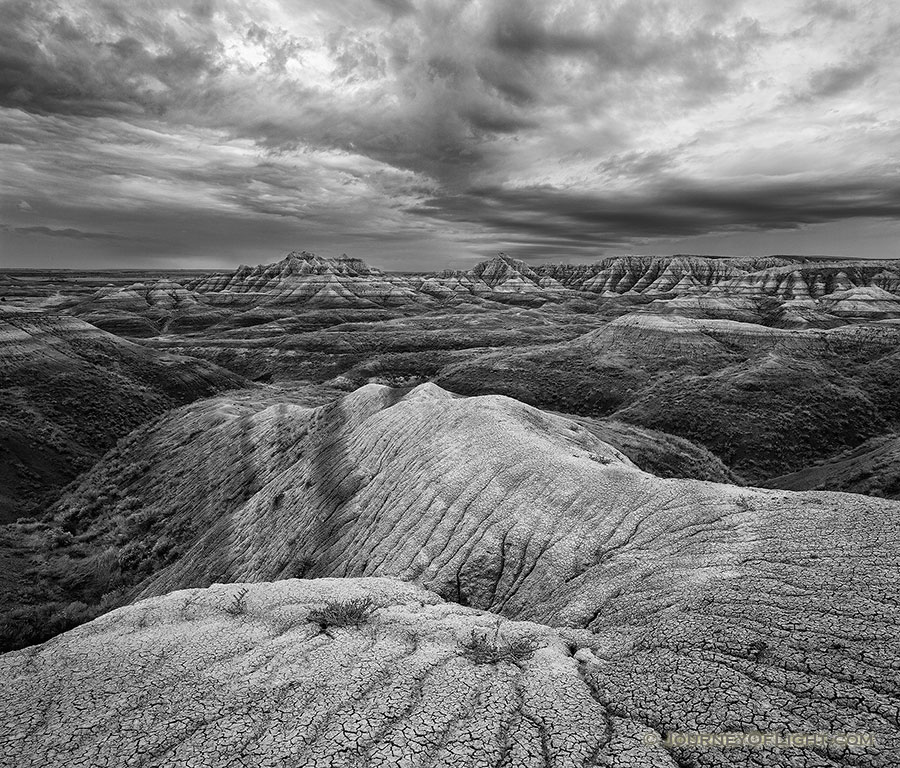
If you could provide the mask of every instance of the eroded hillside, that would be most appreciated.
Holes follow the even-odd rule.
[[[244,378],[209,362],[167,352],[151,350],[101,330],[75,317],[0,307],[0,522],[43,513],[56,497],[60,488],[94,463],[116,440],[151,418],[175,406],[247,383]]]
[[[20,545],[11,556],[24,576],[8,586],[7,632],[21,631],[39,598],[64,615],[73,600],[109,607],[115,602],[216,582],[272,580],[276,578],[390,575],[416,582],[456,602],[520,618],[625,635],[657,613],[723,591],[703,604],[719,618],[780,582],[792,585],[779,600],[788,613],[805,605],[842,605],[852,611],[860,598],[887,589],[896,563],[897,503],[844,494],[798,494],[687,480],[662,479],[643,471],[586,425],[498,396],[460,398],[429,384],[407,391],[372,384],[328,405],[312,408],[273,397],[268,401],[219,399],[187,407],[120,444],[57,504],[51,521],[6,530]]]

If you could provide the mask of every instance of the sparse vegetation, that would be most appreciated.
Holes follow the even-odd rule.
[[[328,601],[323,608],[312,610],[308,616],[308,621],[319,624],[322,628],[337,627],[360,626],[369,620],[374,610],[373,601],[368,596],[343,600]]]
[[[536,651],[542,647],[540,643],[532,638],[522,637],[507,639],[503,637],[500,629],[502,620],[498,619],[492,632],[488,630],[481,630],[473,629],[469,638],[465,641],[458,644],[461,654],[476,664],[495,664],[501,662],[506,662],[518,664],[531,658]]]
[[[189,620],[189,611],[199,596],[196,593],[183,599],[179,606],[179,617],[184,620]]]
[[[246,598],[249,591],[247,588],[242,588],[232,596],[231,602],[224,608],[225,612],[235,616],[246,614]]]

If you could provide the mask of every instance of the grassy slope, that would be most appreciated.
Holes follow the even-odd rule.
[[[29,314],[5,313],[1,318],[3,331],[14,341],[0,346],[0,478],[4,491],[0,495],[0,522],[41,513],[60,488],[94,463],[120,437],[169,408],[245,383],[243,378],[206,361],[149,350],[100,331],[82,321]]]

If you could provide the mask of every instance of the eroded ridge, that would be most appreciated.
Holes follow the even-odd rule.
[[[712,766],[896,766],[897,721],[890,694],[848,684],[844,670],[809,670],[805,682],[779,666],[711,649],[685,655],[669,645],[663,629],[654,646],[624,648],[583,631],[559,630],[529,622],[505,621],[489,613],[444,602],[432,592],[389,578],[294,580],[179,591],[118,610],[42,645],[0,658],[0,716],[7,725],[0,740],[3,764],[22,766],[383,766]],[[875,745],[836,749],[728,749],[673,747],[658,743],[669,731],[828,731],[869,730]],[[473,631],[506,643],[527,638],[536,650],[520,660],[479,663],[462,652]],[[375,608],[360,626],[327,626],[310,620],[310,613],[330,602],[369,596]]]

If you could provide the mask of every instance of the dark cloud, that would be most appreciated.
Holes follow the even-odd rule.
[[[221,73],[221,45],[206,23],[203,13],[195,17],[187,32],[178,33],[173,24],[147,16],[135,15],[128,25],[129,33],[115,38],[90,15],[78,19],[61,14],[54,5],[43,0],[11,0],[0,7],[0,106],[14,106],[36,112],[94,116],[142,113],[159,114],[202,81]],[[146,44],[152,40],[155,50],[151,53]]]
[[[721,26],[722,16],[708,26],[684,26],[691,21],[675,3],[639,2],[622,4],[601,4],[596,7],[608,9],[598,22],[585,24],[584,13],[561,14],[551,5],[540,3],[503,3],[493,23],[492,43],[499,52],[517,58],[557,56],[588,59],[596,69],[597,77],[605,79],[622,72],[640,73],[651,72],[673,73],[682,78],[682,85],[691,89],[710,91],[726,85],[729,80],[729,72],[757,45],[768,37],[758,23],[746,18],[731,26]],[[706,15],[702,19],[708,23],[717,17]]]
[[[836,21],[850,21],[856,18],[858,14],[857,9],[846,3],[835,0],[813,0],[805,5],[805,10],[810,14],[816,17],[824,17]]]
[[[394,18],[413,13],[415,10],[413,3],[408,0],[372,0],[375,5],[385,10]]]
[[[862,61],[830,66],[817,71],[810,76],[807,91],[801,96],[812,99],[835,96],[852,89],[865,82],[876,69],[875,61]]]
[[[17,235],[38,235],[79,240],[93,240],[128,241],[134,240],[133,236],[99,232],[88,232],[73,228],[56,229],[44,226],[11,227],[7,225],[0,225],[3,230]]]
[[[855,218],[881,218],[900,219],[900,184],[876,188],[864,181],[836,183],[824,188],[821,184],[785,183],[742,187],[701,187],[691,181],[669,182],[650,194],[605,196],[568,192],[546,187],[510,190],[495,188],[473,189],[464,194],[431,198],[409,212],[488,228],[498,236],[515,242],[525,232],[531,242],[575,248],[617,246],[653,238],[678,238],[715,232],[795,229],[804,225],[834,222]]]
[[[372,0],[356,3],[219,0],[60,3],[55,0],[7,0],[0,4],[0,152],[8,188],[0,191],[8,238],[118,246],[130,237],[144,244],[134,252],[215,252],[222,231],[261,237],[275,226],[283,242],[295,232],[317,242],[399,243],[455,243],[467,253],[481,252],[493,237],[531,254],[546,246],[566,254],[627,247],[647,239],[747,231],[775,233],[864,217],[896,221],[897,96],[884,85],[899,63],[895,43],[900,13],[891,6],[820,0],[778,8],[762,0],[567,0]]]

